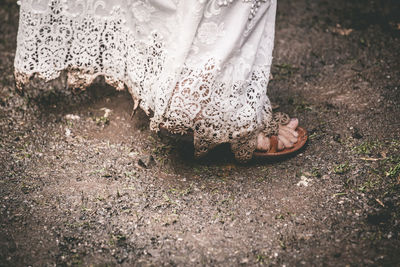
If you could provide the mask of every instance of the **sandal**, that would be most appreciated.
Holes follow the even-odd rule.
[[[306,143],[308,138],[307,132],[304,128],[297,126],[296,130],[298,137],[297,141],[292,148],[285,148],[282,150],[278,150],[278,131],[279,125],[284,125],[289,123],[290,119],[288,115],[280,112],[276,112],[273,117],[273,119],[268,129],[265,129],[265,133],[270,139],[270,150],[266,151],[255,150],[253,154],[253,158],[278,158],[283,156],[287,156],[296,152],[303,148]],[[186,134],[179,137],[184,140],[189,141],[193,141],[193,132],[189,132]],[[161,123],[160,128],[161,132],[169,136],[176,136],[176,134],[171,134]]]
[[[296,131],[298,133],[298,137],[297,141],[292,148],[285,148],[282,150],[278,150],[278,139],[277,135],[273,135],[269,137],[270,139],[270,147],[269,151],[264,151],[256,150],[253,154],[255,158],[269,158],[285,156],[293,153],[296,152],[301,149],[305,145],[308,138],[306,129],[297,126]]]

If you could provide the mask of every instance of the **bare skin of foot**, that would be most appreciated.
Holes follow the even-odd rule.
[[[294,118],[293,117],[287,125],[280,125],[279,127],[278,138],[278,150],[282,150],[286,148],[292,148],[297,141],[298,137],[298,133],[294,130],[297,128],[298,124],[298,119]],[[269,151],[270,147],[270,139],[267,137],[262,133],[260,133],[257,138],[257,150],[264,151]]]

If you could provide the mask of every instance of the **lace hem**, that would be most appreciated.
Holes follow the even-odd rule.
[[[193,131],[194,135],[195,157],[201,157],[207,154],[209,150],[222,143],[230,143],[232,151],[239,162],[246,162],[251,159],[256,147],[257,133],[262,132],[268,136],[278,133],[277,132],[278,123],[282,123],[282,120],[277,120],[272,114],[272,110],[268,101],[262,110],[263,116],[261,126],[253,126],[249,123],[240,127],[230,125],[231,129],[229,130],[228,124],[222,127],[223,121],[220,121],[216,124],[209,120],[208,121],[200,115],[194,120],[189,120],[184,114],[178,114],[177,110],[170,107],[166,115],[157,120],[156,117],[151,118],[151,130],[158,131],[160,125],[167,129],[170,133],[183,135]],[[154,112],[143,100],[143,98],[137,97],[134,88],[129,88],[124,81],[119,80],[101,73],[90,74],[87,70],[74,69],[66,70],[66,83],[69,88],[84,90],[92,84],[98,76],[103,76],[106,83],[118,90],[128,89],[135,103],[135,108],[140,107],[148,115]],[[51,80],[44,74],[39,72],[27,74],[16,69],[14,73],[17,88],[22,91],[34,76],[39,79],[48,82],[55,79],[60,78],[62,71],[58,72],[58,77],[52,76]],[[224,127],[225,131],[221,131]]]

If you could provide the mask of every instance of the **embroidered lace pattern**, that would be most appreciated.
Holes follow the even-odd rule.
[[[145,112],[153,114],[150,127],[157,131],[161,125],[173,133],[184,134],[191,130],[194,134],[195,155],[201,156],[220,143],[229,142],[237,160],[244,161],[251,159],[256,146],[256,135],[262,131],[267,135],[276,132],[277,125],[273,121],[271,106],[266,94],[272,56],[276,2],[271,0],[243,1],[201,0],[182,1],[176,0],[129,0],[125,1],[97,0],[44,0],[40,1],[26,0],[21,2],[20,21],[15,62],[15,75],[18,88],[23,88],[34,75],[49,81],[58,77],[62,71],[68,71],[68,85],[75,88],[84,88],[91,84],[97,76],[102,75],[107,82],[119,90],[128,89],[134,100]]]

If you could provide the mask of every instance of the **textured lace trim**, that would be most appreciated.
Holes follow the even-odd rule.
[[[173,133],[183,134],[193,130],[196,156],[201,156],[217,145],[229,142],[237,160],[242,162],[250,160],[256,147],[257,134],[262,131],[268,134],[276,133],[276,125],[272,121],[272,112],[270,103],[266,93],[270,69],[270,65],[241,65],[235,70],[235,64],[243,63],[243,59],[235,56],[228,62],[222,62],[213,57],[203,58],[200,64],[186,64],[177,72],[170,72],[165,68],[168,64],[165,39],[160,33],[154,31],[146,38],[138,38],[137,33],[126,27],[120,9],[115,8],[110,16],[100,17],[89,13],[79,16],[64,12],[61,1],[50,1],[50,11],[41,13],[22,7],[21,12],[17,51],[15,61],[15,75],[17,87],[21,89],[34,74],[47,81],[57,78],[64,69],[68,74],[68,84],[72,87],[84,88],[90,85],[98,75],[102,75],[108,83],[120,90],[127,88],[134,99],[147,114],[154,113],[150,126],[152,130],[158,130],[160,123]],[[265,47],[258,50],[265,54],[271,53],[273,38],[264,35]],[[249,69],[249,75],[234,77],[244,69]],[[148,18],[145,13],[141,13],[145,25]],[[210,39],[204,38],[206,44],[211,43]]]
[[[280,120],[272,119],[272,111],[268,101],[261,111],[261,123],[257,124],[255,115],[256,110],[252,108],[251,103],[244,104],[240,103],[230,107],[229,110],[236,109],[232,117],[226,115],[230,113],[221,113],[217,108],[213,107],[209,99],[199,100],[197,108],[193,103],[189,104],[180,98],[185,90],[184,85],[190,78],[183,73],[183,77],[188,77],[177,84],[172,102],[166,114],[159,119],[154,116],[151,120],[151,124],[152,130],[158,131],[159,124],[172,133],[183,135],[193,131],[194,135],[195,156],[200,157],[208,153],[209,150],[222,143],[230,143],[236,159],[241,162],[245,162],[251,159],[256,147],[257,134],[261,131],[268,136],[277,134],[279,124],[282,124]],[[83,90],[87,87],[99,76],[104,74],[100,73],[90,74],[88,70],[70,69],[67,73],[67,80],[69,87]],[[34,75],[46,81],[50,81],[45,74],[38,72],[32,74],[28,74],[15,70],[15,77],[17,86],[21,91]],[[266,82],[266,78],[262,72],[252,75],[254,80],[242,81],[238,82],[233,86],[240,87],[245,83],[249,85],[256,82],[257,84],[262,79]],[[105,81],[118,90],[120,90],[126,87],[126,82],[112,78],[111,76],[105,76]],[[140,104],[140,107],[149,114],[150,110],[141,97],[134,97],[137,93],[134,88],[127,87],[132,94],[135,102]],[[224,84],[219,84],[218,90],[225,91]],[[203,76],[191,76],[199,79]],[[199,86],[204,88],[207,86],[203,84]],[[224,104],[232,105],[229,101]],[[194,118],[190,114],[197,114]],[[188,97],[184,93],[182,97]],[[194,94],[197,100],[198,95]]]

